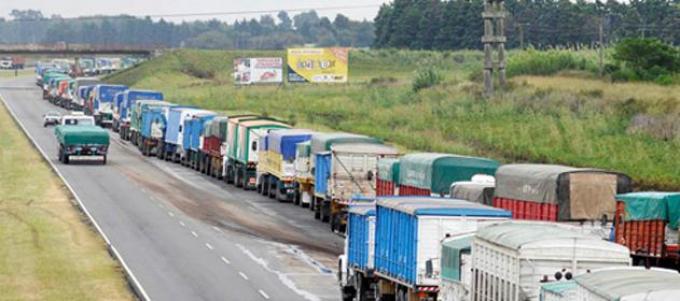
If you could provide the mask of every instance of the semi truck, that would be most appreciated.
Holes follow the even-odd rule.
[[[620,194],[616,195],[616,212],[614,220],[614,241],[629,248],[635,262],[639,264],[678,268],[680,264],[680,250],[678,242],[679,236],[678,229],[680,221],[680,192],[631,192],[633,193]]]
[[[113,120],[113,100],[116,93],[124,91],[128,89],[127,86],[121,85],[108,85],[100,84],[95,86],[90,94],[90,98],[86,107],[86,113],[93,116],[97,125],[106,128],[110,128]]]
[[[56,127],[54,131],[59,147],[58,155],[59,161],[66,165],[74,159],[89,158],[101,158],[102,164],[106,164],[109,144],[109,135],[107,131],[99,127],[95,126],[94,120],[91,116],[75,115],[62,116],[60,125]]]
[[[400,158],[399,177],[399,195],[407,196],[412,195],[437,196],[444,196],[449,194],[450,186],[453,182],[470,180],[474,175],[483,174],[493,176],[500,165],[498,161],[486,158],[464,156],[451,154],[431,153],[413,153],[405,155]]]
[[[273,131],[263,137],[264,143],[259,144],[260,151],[258,155],[259,159],[257,167],[257,189],[259,193],[276,199],[283,202],[293,202],[298,205],[299,200],[295,194],[295,173],[294,162],[297,143],[309,141],[313,132],[305,129],[288,129],[286,130]]]
[[[572,280],[567,281],[551,282],[543,285],[541,291],[541,300],[546,301],[648,301],[652,300],[659,301],[668,301],[677,300],[680,295],[680,275],[675,270],[657,269],[649,269],[633,267],[616,267],[596,270],[577,276]]]
[[[163,147],[163,158],[166,160],[176,162],[178,163],[182,161],[185,156],[185,149],[183,144],[185,140],[183,136],[187,134],[184,128],[186,120],[190,119],[195,114],[203,112],[210,112],[204,110],[187,107],[179,107],[175,108],[171,108],[168,115],[168,119]]]
[[[574,224],[598,234],[605,239],[609,239],[616,209],[616,194],[630,192],[632,188],[632,180],[626,175],[621,173],[589,168],[576,168],[560,165],[538,164],[507,164],[500,167],[496,173],[496,184],[492,206],[506,209],[513,212],[513,219],[540,220]]]
[[[218,179],[222,179],[222,174],[223,158],[225,152],[222,146],[226,139],[227,126],[229,117],[227,116],[217,116],[204,128],[203,139],[203,143],[201,149],[201,163],[199,168],[202,172]]]
[[[356,259],[368,263],[371,259],[351,255],[350,246],[361,246],[369,243],[370,235],[370,225],[361,227],[361,233],[357,236],[355,225],[355,210],[350,206],[350,221],[346,239],[348,254],[339,258],[341,291],[344,300],[351,300],[358,297],[359,300],[369,300],[428,301],[437,300],[440,270],[435,261],[439,258],[440,242],[447,237],[473,232],[484,226],[509,219],[511,214],[507,211],[467,201],[420,196],[400,197],[379,197],[376,203],[373,263],[372,268]]]
[[[311,152],[311,141],[304,142],[298,143],[297,142],[294,163],[293,161],[295,172],[295,197],[299,205],[303,207],[307,207],[311,210],[315,210],[311,203],[314,197],[314,176],[312,169],[313,162]]]
[[[208,111],[204,111],[202,112],[195,113],[189,118],[185,119],[184,126],[185,131],[183,137],[183,144],[185,156],[182,159],[181,163],[193,169],[198,170],[200,159],[200,152],[203,139],[202,134],[203,134],[206,123],[212,120],[216,115],[216,113]]]
[[[311,205],[314,210],[314,215],[316,219],[320,219],[324,222],[329,222],[331,215],[331,195],[327,194],[328,190],[328,183],[331,173],[331,162],[330,158],[332,151],[332,147],[342,144],[354,143],[357,144],[374,144],[379,145],[383,142],[373,137],[347,133],[338,132],[334,133],[317,133],[312,136],[310,148],[311,152],[311,168],[314,178],[312,203]]]
[[[237,148],[235,146],[238,135],[238,126],[239,122],[251,120],[256,120],[260,119],[265,120],[273,120],[268,118],[255,115],[243,115],[245,116],[233,117],[228,119],[227,125],[226,142],[223,143],[223,147],[225,154],[223,158],[223,180],[228,184],[233,184],[234,176],[232,166],[230,163],[236,155]]]
[[[140,128],[138,122],[140,119],[140,111],[135,111],[137,107],[136,102],[140,100],[161,101],[164,99],[163,93],[156,91],[139,90],[133,89],[129,89],[122,92],[123,94],[123,98],[119,110],[119,136],[124,140],[128,141],[132,139],[133,132],[138,132]],[[135,126],[132,127],[133,116],[135,119]]]
[[[391,146],[373,143],[335,143],[330,146],[330,151],[317,153],[315,167],[315,194],[324,196],[321,207],[323,219],[328,219],[331,231],[345,233],[347,206],[355,196],[371,198],[376,196],[376,186],[377,164],[378,159],[388,157],[395,158],[399,153],[397,149]]]
[[[455,263],[453,268],[471,271],[469,290],[470,300],[497,300],[520,301],[526,300],[539,301],[540,285],[549,282],[569,280],[576,276],[596,269],[614,267],[629,267],[631,262],[627,247],[603,240],[598,236],[583,232],[577,227],[561,224],[542,222],[513,221],[488,226],[477,231],[472,242],[471,250],[472,254],[469,266],[461,265],[460,261],[450,260]]]
[[[226,168],[226,175],[235,186],[240,187],[246,190],[255,190],[257,187],[257,181],[256,174],[258,162],[258,143],[260,139],[271,131],[290,128],[290,126],[280,122],[266,118],[256,119],[251,119],[245,118],[236,122],[233,134],[233,138],[228,146]]]
[[[83,110],[85,103],[89,96],[89,92],[86,94],[83,92],[90,91],[91,89],[82,90],[89,86],[93,88],[95,85],[100,84],[100,80],[98,78],[90,77],[75,77],[75,83],[73,87],[73,97],[70,106],[66,109],[75,110]]]
[[[174,104],[162,101],[151,101],[147,103],[137,102],[140,106],[141,117],[139,123],[140,130],[138,131],[139,135],[137,135],[137,147],[144,156],[149,156],[162,154],[162,141],[164,140],[170,108],[177,106]]]

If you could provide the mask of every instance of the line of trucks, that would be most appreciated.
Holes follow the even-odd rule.
[[[342,132],[328,133],[296,128],[271,118],[252,114],[223,114],[164,101],[162,92],[134,89],[123,86],[74,80],[75,96],[68,102],[58,88],[67,78],[56,79],[44,74],[39,80],[48,99],[67,107],[81,108],[103,127],[110,127],[120,138],[137,146],[143,155],[178,163],[238,187],[310,209],[316,218],[329,223],[331,230],[346,235],[345,252],[339,259],[338,270],[344,300],[640,300],[636,297],[610,296],[591,285],[593,275],[608,275],[610,268],[625,281],[627,275],[642,282],[650,275],[668,275],[667,270],[630,268],[631,264],[679,269],[680,257],[678,242],[678,224],[680,220],[680,192],[632,192],[632,180],[628,175],[608,170],[544,164],[501,164],[494,159],[439,153],[403,153],[373,137]],[[668,287],[678,289],[678,278],[668,276]],[[617,283],[601,283],[603,288]]]

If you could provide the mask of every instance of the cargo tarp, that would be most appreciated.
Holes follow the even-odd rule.
[[[79,126],[75,125],[71,126],[67,125],[65,126],[57,126],[55,129],[55,134],[59,142],[60,143],[66,146],[73,145],[86,145],[90,144],[97,145],[109,145],[109,135],[107,130],[97,126]]]
[[[650,270],[639,268],[630,268],[626,269],[606,269],[582,274],[574,278],[578,285],[598,296],[603,300],[613,301],[626,300],[676,300],[680,293],[680,276],[677,272],[660,270]]]
[[[680,217],[680,192],[634,192],[636,193],[618,194],[616,199],[624,202],[626,210],[625,216],[626,220],[663,220],[667,221],[672,229],[678,229],[678,225]]]
[[[378,161],[377,165],[378,171],[378,177],[379,179],[392,182],[398,185],[399,180],[399,176],[400,164],[399,159],[395,158],[383,158]]]
[[[311,149],[312,153],[317,153],[327,151],[329,151],[333,144],[346,143],[367,143],[380,144],[383,142],[376,138],[361,135],[346,133],[337,132],[339,133],[318,133],[313,135],[311,139]]]
[[[313,132],[311,130],[301,129],[291,129],[289,130],[282,130],[269,133],[268,137],[269,149],[277,153],[282,155],[283,160],[289,161],[295,159],[296,145],[302,142],[310,141]]]
[[[210,137],[215,136],[220,138],[220,141],[226,141],[226,128],[227,130],[228,117],[223,116],[219,116],[214,118],[211,122],[209,126],[206,126],[206,137]]]
[[[455,184],[452,188],[450,192],[450,197],[456,199],[461,199],[473,202],[480,203],[487,205],[492,205],[492,201],[494,190],[494,185],[490,184],[467,182],[460,182]]]
[[[461,282],[461,253],[470,251],[473,235],[467,235],[460,237],[451,239],[442,243],[441,250],[441,275],[442,279]]]
[[[628,176],[613,172],[596,169],[578,168],[558,165],[536,164],[511,164],[501,166],[496,173],[496,182],[495,197],[559,205],[558,220],[600,219],[604,215],[612,218],[615,210],[615,197],[617,193],[629,192],[631,188],[631,181]]]
[[[448,194],[452,183],[458,181],[470,180],[474,175],[479,174],[494,175],[497,169],[500,164],[496,161],[491,159],[447,154],[429,153],[416,153],[403,156],[400,160],[400,169],[399,184],[425,189],[429,189],[433,194]]]

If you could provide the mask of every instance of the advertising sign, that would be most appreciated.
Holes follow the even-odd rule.
[[[263,84],[282,83],[283,79],[282,75],[283,59],[275,57],[270,57],[266,58],[238,58],[234,60],[234,83],[237,85]]]
[[[292,48],[288,50],[288,81],[293,83],[298,82],[325,83],[346,83],[348,80],[348,58],[349,48]]]

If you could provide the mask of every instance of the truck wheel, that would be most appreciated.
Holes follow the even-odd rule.
[[[69,164],[70,160],[69,159],[69,155],[65,154],[63,156],[63,163],[65,164]]]
[[[323,202],[323,200],[320,207],[321,218],[322,222],[324,222],[325,223],[330,221],[330,212],[329,204],[326,203],[328,202]]]
[[[313,200],[310,206],[314,212],[314,218],[318,220],[321,219],[321,210],[320,206],[318,206],[316,199],[317,198],[313,198]]]
[[[330,221],[329,223],[331,232],[335,233],[337,229],[337,219],[335,215],[333,215],[332,217],[331,215]]]
[[[106,165],[107,163],[107,157],[105,154],[103,157],[102,165]]]

